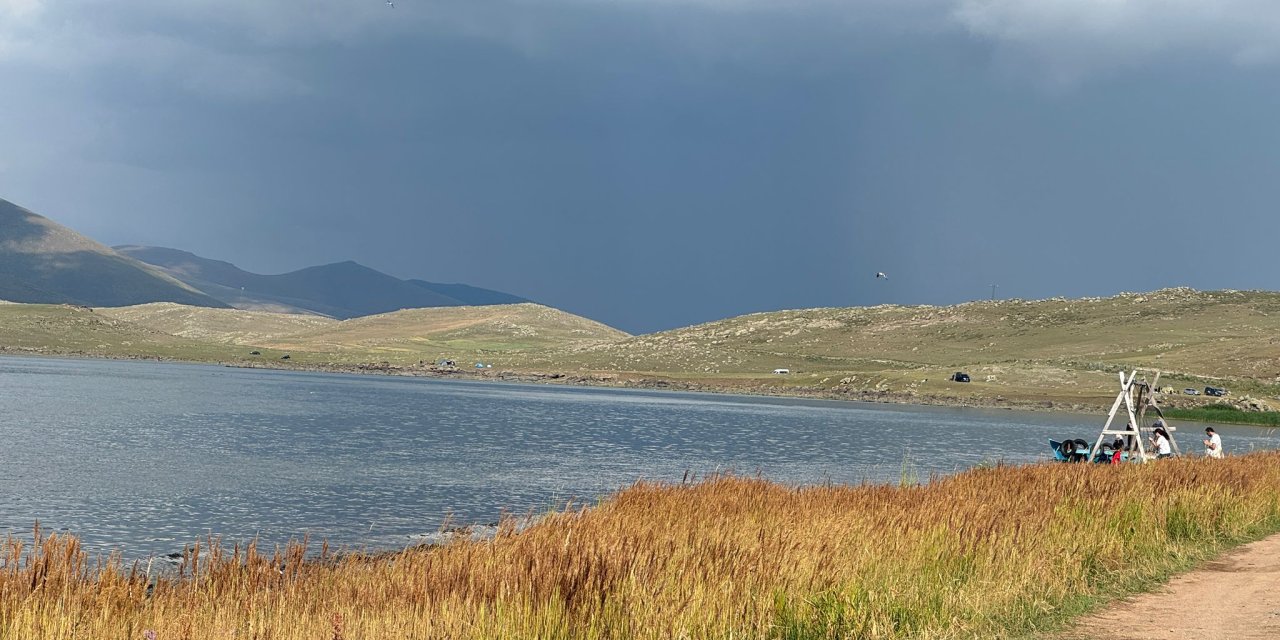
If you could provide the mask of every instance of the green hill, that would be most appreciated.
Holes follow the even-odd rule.
[[[260,312],[235,309],[215,309],[167,303],[151,303],[143,305],[114,308],[102,308],[95,310],[102,316],[128,322],[167,334],[202,342],[254,346],[259,346],[271,340],[310,330],[339,324],[338,320],[315,315]]]
[[[23,304],[0,304],[0,353],[20,354],[79,355],[122,358],[141,357],[196,361],[237,361],[244,350],[206,341],[184,338],[106,315],[85,307],[65,305]]]
[[[618,373],[691,381],[746,390],[819,392],[837,396],[865,397],[883,393],[905,397],[978,398],[1097,404],[1113,397],[1117,370],[1137,366],[1164,370],[1161,386],[1203,386],[1208,382],[1225,385],[1237,392],[1275,396],[1280,378],[1280,294],[1272,292],[1198,292],[1187,289],[1170,289],[1147,294],[1125,294],[1109,298],[985,301],[946,307],[904,306],[796,310],[760,313],[608,343],[563,350],[519,363],[532,368]],[[960,385],[946,380],[955,370],[970,373],[974,382]],[[790,375],[772,374],[775,368],[790,369]]]
[[[61,303],[97,306],[117,306],[159,301],[168,301],[201,306],[222,307],[226,305],[169,276],[158,269],[122,255],[109,248],[8,201],[0,200],[0,299],[30,303]]]
[[[243,359],[251,347],[264,351],[263,358],[290,354],[290,364],[343,366],[387,362],[403,367],[443,359],[513,359],[557,349],[574,349],[630,337],[624,333],[585,318],[535,304],[500,305],[414,309],[340,321],[320,316],[206,308],[162,303],[92,310],[92,318],[110,323],[117,332],[127,327],[131,331],[180,339],[182,344],[198,344],[219,358]],[[86,342],[84,330],[101,330],[60,320],[68,311],[67,307],[32,305],[9,305],[15,313],[21,311],[31,318],[28,324],[48,327],[35,341],[22,331],[16,337],[9,327],[0,327],[0,346],[41,344],[54,353],[69,343],[79,350]],[[146,351],[156,345],[148,342],[137,355],[152,355]],[[115,342],[130,341],[125,335]]]
[[[116,355],[137,355],[240,362],[250,346],[278,364],[346,368],[376,363],[378,368],[414,370],[448,357],[466,368],[478,360],[520,377],[559,377],[588,382],[889,401],[1094,408],[1111,403],[1121,370],[1138,367],[1162,370],[1161,387],[1225,387],[1232,392],[1226,399],[1166,395],[1164,406],[1194,406],[1215,402],[1280,406],[1280,293],[1173,289],[1144,294],[1124,294],[1108,298],[984,301],[945,307],[905,306],[794,310],[755,314],[637,337],[571,314],[533,304],[415,309],[341,321],[309,316],[217,310],[160,304],[95,311],[43,305],[0,305],[0,348]],[[956,370],[970,374],[972,383],[957,383],[947,379]]]
[[[627,334],[590,320],[541,305],[524,304],[412,309],[348,320],[266,342],[273,348],[320,355],[337,361],[378,360],[404,364],[424,360],[433,361],[443,358],[484,357],[517,357],[521,354],[559,348],[574,348],[626,338]]]

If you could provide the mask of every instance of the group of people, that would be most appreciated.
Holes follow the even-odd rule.
[[[1171,439],[1164,426],[1163,420],[1158,420],[1154,423],[1154,427],[1150,442],[1157,459],[1169,458],[1173,456]],[[1206,439],[1202,440],[1205,447],[1205,456],[1211,458],[1223,458],[1223,447],[1221,437],[1213,427],[1205,427]],[[1126,439],[1118,436],[1110,448],[1114,451],[1112,463],[1118,463],[1121,458],[1121,452],[1133,449],[1132,436],[1129,437],[1130,442],[1126,442]]]
[[[1169,436],[1163,425],[1163,421],[1157,419],[1151,440],[1157,459],[1167,458],[1173,455]],[[1213,427],[1205,427],[1206,438],[1203,442],[1205,449],[1205,456],[1211,458],[1223,458],[1222,439]]]

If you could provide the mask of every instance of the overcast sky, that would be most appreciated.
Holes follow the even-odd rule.
[[[896,303],[946,304],[991,296],[1032,298],[1108,294],[1173,286],[1276,289],[1280,274],[1275,248],[1280,222],[1280,3],[1265,0],[502,0],[311,0],[0,0],[0,195],[108,244],[148,244],[181,248],[267,274],[351,259],[400,277],[473,284],[515,293],[634,332],[652,331],[761,310]]]

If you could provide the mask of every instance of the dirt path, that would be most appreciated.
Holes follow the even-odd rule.
[[[1180,640],[1184,639],[1229,640],[1280,638],[1280,534],[1240,547],[1190,572],[1177,576],[1158,591],[1117,602],[1100,611],[1077,622],[1062,639]]]

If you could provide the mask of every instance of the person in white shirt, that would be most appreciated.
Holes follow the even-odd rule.
[[[1167,458],[1172,456],[1171,445],[1166,431],[1161,427],[1157,427],[1154,431],[1152,438],[1153,447],[1156,453],[1157,459]]]
[[[1206,449],[1205,455],[1210,458],[1222,458],[1223,454],[1221,438],[1212,427],[1208,427],[1204,430],[1208,438],[1203,441],[1205,445]]]

